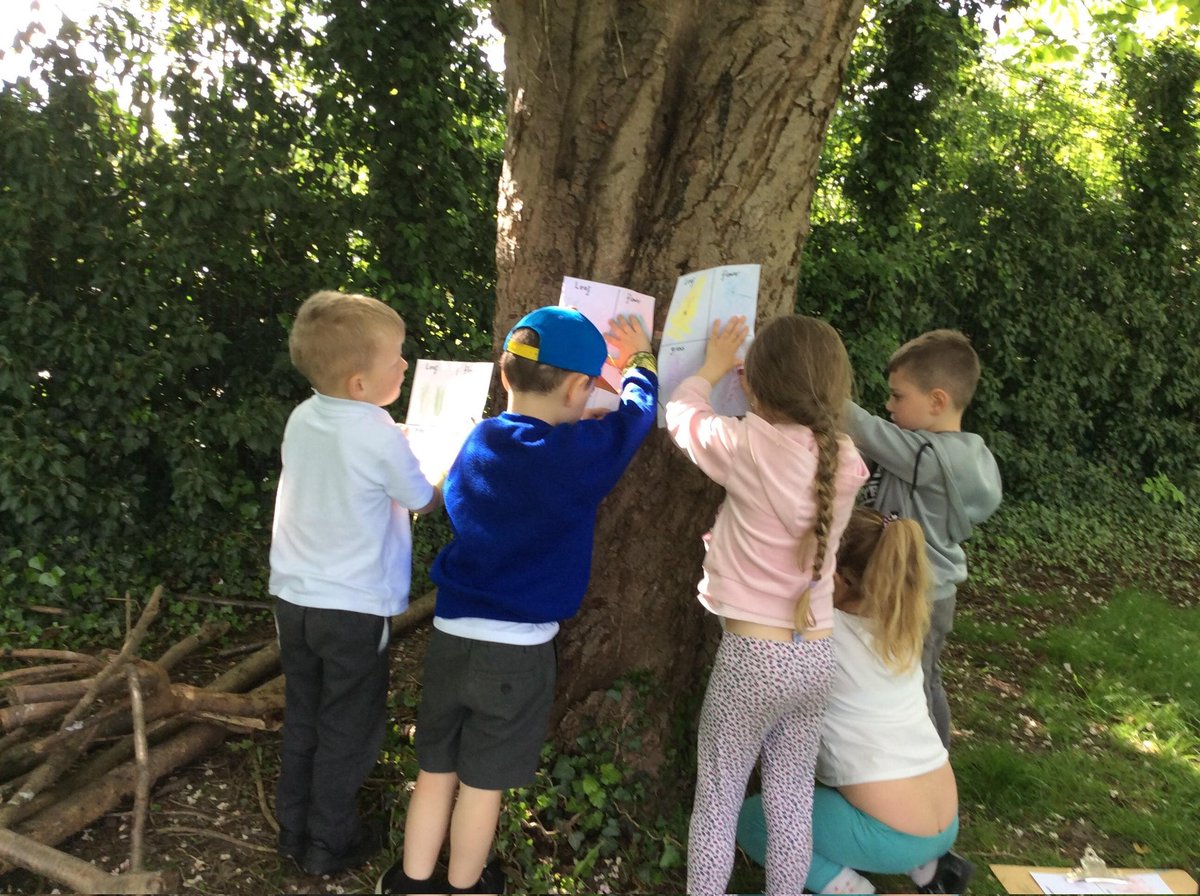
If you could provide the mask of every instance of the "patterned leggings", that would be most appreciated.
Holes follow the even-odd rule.
[[[813,777],[823,715],[832,687],[835,664],[832,638],[785,643],[724,633],[718,649],[702,709],[698,732],[697,783],[689,834],[688,861],[688,892],[694,896],[724,894],[733,863],[738,818],[750,773],[760,756],[764,811],[769,834],[766,861],[766,894],[801,894],[812,855],[812,826]]]

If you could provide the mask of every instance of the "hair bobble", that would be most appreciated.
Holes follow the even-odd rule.
[[[882,515],[882,528],[886,529],[889,524],[900,519],[899,515],[894,513],[886,513]]]

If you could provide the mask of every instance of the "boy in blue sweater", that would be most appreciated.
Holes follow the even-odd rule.
[[[584,419],[585,407],[609,351],[605,337],[577,310],[545,306],[523,317],[508,335],[500,362],[501,379],[509,397],[507,412],[477,425],[447,475],[443,491],[454,537],[435,559],[430,575],[438,587],[433,633],[427,651],[416,734],[419,773],[406,818],[403,857],[379,880],[379,893],[502,893],[505,880],[497,862],[488,862],[505,790],[533,783],[553,700],[556,672],[554,639],[561,620],[575,616],[589,581],[597,506],[615,485],[655,421],[658,382],[649,338],[640,321],[622,316],[611,321],[608,336],[614,362],[624,375],[619,409],[596,419]],[[432,876],[448,830],[450,841],[447,881],[434,883]]]

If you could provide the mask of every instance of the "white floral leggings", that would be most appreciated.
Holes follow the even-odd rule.
[[[733,863],[737,822],[751,770],[760,757],[764,809],[769,837],[766,859],[766,894],[801,894],[811,858],[813,777],[823,715],[831,692],[835,665],[832,638],[785,643],[725,633],[719,646],[704,701],[698,732],[697,781],[688,845],[688,892],[694,896],[724,894]]]

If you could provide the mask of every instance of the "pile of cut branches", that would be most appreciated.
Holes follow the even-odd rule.
[[[95,654],[34,648],[2,650],[0,657],[11,668],[0,672],[0,876],[19,866],[83,893],[163,893],[179,888],[173,871],[144,871],[143,838],[152,782],[214,749],[233,731],[272,730],[279,726],[284,703],[277,645],[271,643],[244,658],[203,688],[171,681],[171,673],[186,657],[225,634],[226,623],[210,624],[166,650],[155,660],[142,659],[138,652],[162,604],[162,587],[156,589],[119,650]],[[54,848],[132,798],[133,807],[129,872],[114,875]]]

